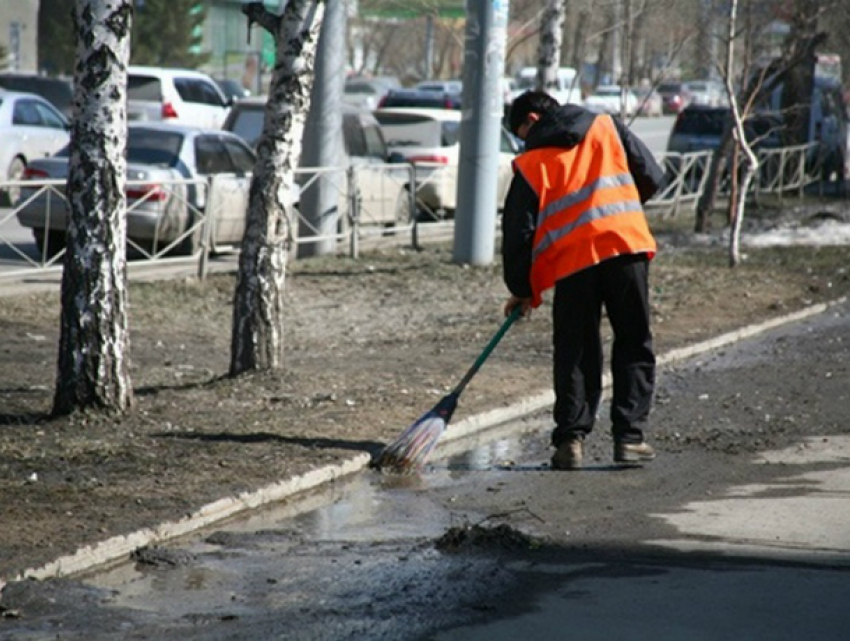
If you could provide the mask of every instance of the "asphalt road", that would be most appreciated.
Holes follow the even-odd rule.
[[[617,468],[610,463],[610,439],[600,431],[588,442],[588,466],[578,473],[548,470],[547,411],[468,440],[448,442],[430,468],[417,477],[396,477],[367,472],[292,503],[263,512],[81,580],[17,584],[7,587],[2,605],[21,617],[0,621],[0,639],[433,639],[442,641],[519,639],[846,639],[850,618],[845,602],[850,584],[850,438],[846,428],[850,387],[850,305],[845,301],[817,315],[660,369],[653,437],[661,456],[646,468]]]

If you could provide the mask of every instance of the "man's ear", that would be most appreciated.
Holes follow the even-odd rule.
[[[534,123],[540,120],[540,114],[536,112],[530,112],[527,117],[527,119]]]

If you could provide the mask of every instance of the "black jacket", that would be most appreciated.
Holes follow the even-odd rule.
[[[530,276],[533,240],[536,228],[538,211],[538,197],[520,172],[515,172],[504,204],[502,225],[503,237],[502,243],[503,273],[505,283],[511,293],[517,297],[526,298],[531,296]],[[555,112],[544,116],[531,127],[525,142],[526,150],[548,147],[572,148],[582,141],[597,115],[582,107],[566,104]],[[629,167],[642,202],[647,202],[663,184],[664,173],[645,144],[615,117],[614,121],[625,150]]]

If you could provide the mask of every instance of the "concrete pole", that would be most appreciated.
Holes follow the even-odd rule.
[[[457,188],[457,203],[453,252],[453,262],[461,264],[486,265],[493,262],[494,250],[498,156],[500,147],[503,106],[499,85],[503,74],[508,15],[508,0],[467,0],[463,82],[461,138]]]
[[[345,4],[341,2],[327,2],[317,50],[310,110],[306,120],[300,167],[341,167],[343,162],[342,100],[345,78],[345,46],[347,17]],[[337,233],[338,220],[343,213],[340,207],[346,203],[346,177],[344,169],[340,171],[320,174],[317,180],[302,191],[300,203],[301,219],[299,226],[299,238],[314,236],[329,236]],[[298,245],[296,257],[306,257],[334,253],[337,240],[329,239]]]

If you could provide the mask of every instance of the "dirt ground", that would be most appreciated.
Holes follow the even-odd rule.
[[[421,252],[403,246],[365,254],[358,260],[335,257],[295,262],[287,280],[286,359],[282,371],[228,378],[233,275],[217,275],[202,283],[193,280],[132,284],[130,290],[131,359],[136,406],[120,421],[93,414],[50,418],[58,335],[58,293],[0,298],[0,517],[0,581],[107,538],[179,518],[216,499],[255,489],[363,451],[375,453],[456,384],[501,322],[505,295],[498,258],[492,266],[475,268],[454,265],[449,245],[427,245]],[[746,261],[730,271],[722,234],[694,237],[686,223],[652,220],[661,249],[650,271],[654,328],[658,353],[820,302],[837,299],[850,291],[847,246],[745,248]],[[550,386],[550,310],[547,304],[511,330],[463,395],[454,420],[511,403]],[[753,215],[751,225],[769,228],[786,219],[812,219],[813,209]]]

